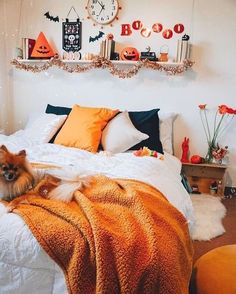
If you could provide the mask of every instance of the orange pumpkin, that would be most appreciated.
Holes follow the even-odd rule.
[[[137,49],[133,47],[127,47],[122,50],[120,55],[122,60],[129,61],[135,61],[139,60],[139,53]]]
[[[40,58],[49,58],[54,56],[55,54],[52,49],[47,40],[44,34],[41,32],[38,37],[35,44],[33,51],[31,55],[31,57]]]
[[[190,160],[192,161],[190,162],[194,164],[198,164],[202,163],[203,159],[201,156],[197,155],[193,155]]]

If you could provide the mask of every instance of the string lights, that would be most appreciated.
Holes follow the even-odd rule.
[[[93,69],[100,69],[98,68],[106,69],[113,75],[123,79],[132,77],[136,75],[142,68],[151,69],[157,71],[164,72],[170,75],[180,74],[184,72],[193,66],[194,62],[189,60],[184,60],[182,64],[163,64],[146,60],[148,59],[139,61],[127,69],[121,69],[119,65],[115,64],[111,61],[97,55],[89,64],[79,64],[79,63],[71,65],[62,60],[57,56],[55,56],[41,65],[35,65],[28,64],[16,59],[11,60],[11,64],[13,65],[18,69],[29,71],[35,73],[39,73],[45,71],[54,66],[59,68],[69,73],[81,73],[89,71]]]

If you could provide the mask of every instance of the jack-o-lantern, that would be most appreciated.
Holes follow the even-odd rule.
[[[122,50],[120,55],[122,60],[129,61],[135,61],[139,60],[139,53],[137,49],[133,47],[127,47]]]
[[[54,56],[55,54],[52,49],[47,40],[44,34],[41,32],[38,37],[35,44],[33,51],[31,55],[31,57],[40,58],[49,58]]]

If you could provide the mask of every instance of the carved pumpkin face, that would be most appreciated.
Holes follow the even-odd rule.
[[[42,58],[49,58],[54,56],[55,55],[46,38],[44,34],[41,32],[38,37],[35,44],[33,51],[31,55],[31,57]]]
[[[128,47],[124,48],[121,52],[121,58],[122,60],[131,61],[135,61],[139,60],[139,53],[137,49],[133,47]]]
[[[39,46],[39,47],[36,51],[41,54],[47,54],[51,51],[47,49],[47,46],[43,45]]]

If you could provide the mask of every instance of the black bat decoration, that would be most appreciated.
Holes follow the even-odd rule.
[[[46,18],[50,20],[50,21],[59,22],[59,17],[58,16],[54,17],[50,15],[49,11],[47,12],[43,15],[47,17]]]
[[[94,37],[91,37],[90,35],[89,42],[93,42],[98,40],[105,34],[101,31],[99,31],[99,34]]]

